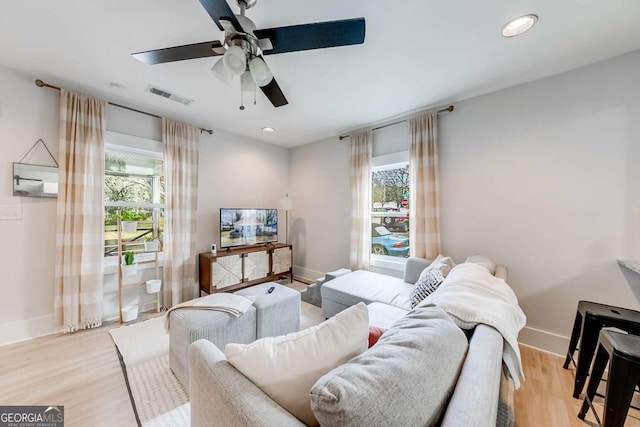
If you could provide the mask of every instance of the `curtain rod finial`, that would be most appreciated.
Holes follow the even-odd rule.
[[[44,87],[45,85],[45,84],[41,79],[37,79],[36,81],[35,79],[35,84],[39,87]]]

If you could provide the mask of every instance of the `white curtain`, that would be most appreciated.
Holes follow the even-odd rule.
[[[162,118],[164,152],[165,198],[165,210],[163,284],[163,296],[164,304],[167,308],[194,297],[197,286],[196,239],[197,203],[198,181],[198,148],[199,130],[194,127]]]
[[[106,102],[61,89],[60,108],[59,177],[59,190],[57,202],[56,248],[54,304],[56,320],[59,329],[65,333],[101,326],[103,307],[104,209],[104,136],[106,124]]]
[[[367,131],[350,135],[350,171],[351,193],[351,216],[350,253],[350,266],[351,270],[368,269],[370,265],[371,245],[371,169],[372,147],[372,131]]]
[[[409,119],[410,135],[409,147],[410,203],[409,214],[410,222],[410,254],[413,256],[432,259],[440,253],[439,198],[438,162],[437,121],[437,112]]]

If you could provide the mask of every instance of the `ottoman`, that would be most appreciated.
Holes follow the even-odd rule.
[[[237,291],[235,294],[245,296],[256,296],[255,300],[253,304],[256,310],[256,338],[270,337],[282,335],[298,331],[300,326],[301,298],[300,292],[290,288],[272,282],[254,286]],[[268,289],[274,286],[274,291],[267,293]]]
[[[236,343],[247,344],[253,342],[256,338],[256,310],[252,305],[244,314],[238,317],[225,312],[210,310],[203,310],[179,309],[169,313],[170,317],[170,345],[169,364],[172,371],[189,393],[188,352],[190,344],[199,339],[206,339],[215,344],[218,348],[223,349],[227,343]]]

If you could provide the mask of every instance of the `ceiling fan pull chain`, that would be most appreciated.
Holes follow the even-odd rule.
[[[243,91],[244,93],[243,87],[243,83],[244,83],[242,78],[240,78],[241,92],[241,104],[239,108],[240,110],[244,110],[245,108],[243,104]]]

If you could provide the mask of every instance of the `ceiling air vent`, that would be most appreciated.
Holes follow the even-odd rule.
[[[188,106],[189,105],[194,102],[194,100],[168,92],[168,91],[155,87],[149,85],[148,91],[153,94],[157,95]]]

